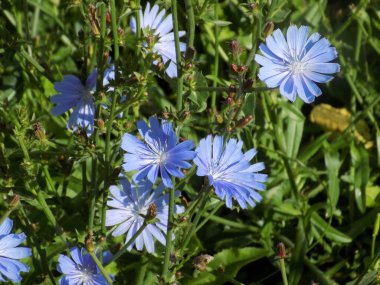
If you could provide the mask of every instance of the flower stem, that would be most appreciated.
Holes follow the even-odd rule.
[[[135,13],[136,21],[136,35],[138,40],[140,40],[141,34],[141,27],[140,10],[140,0],[136,0],[136,9]],[[137,55],[139,55],[141,50],[140,45],[138,45],[137,48]]]
[[[280,258],[279,263],[280,261],[281,276],[282,274],[283,283],[284,285],[288,285],[287,275],[286,273],[285,262],[283,258]]]
[[[175,48],[176,55],[177,77],[177,95],[176,104],[177,112],[180,112],[182,109],[182,95],[183,79],[181,67],[181,58],[179,40],[178,22],[177,11],[177,0],[171,0],[172,10],[173,26],[174,30]]]
[[[174,217],[174,201],[175,193],[174,195],[175,189],[173,184],[173,188],[169,188],[169,204],[168,219],[167,224],[166,243],[165,254],[163,268],[162,272],[162,276],[165,281],[168,281],[168,276],[170,257],[171,252],[172,248],[172,236]]]
[[[214,69],[213,73],[214,78],[218,78],[219,62],[219,28],[217,24],[215,24],[215,40],[214,47],[215,51],[214,60]],[[216,110],[216,97],[217,93],[215,90],[212,92],[211,105],[212,110]],[[219,20],[218,19],[218,14],[217,10],[218,6],[218,0],[215,1],[214,9],[214,13],[215,21]],[[215,79],[213,82],[214,89],[217,85],[217,81]]]
[[[145,229],[147,225],[148,224],[144,222],[142,226],[140,228],[131,238],[116,254],[111,257],[109,261],[104,265],[107,266],[116,260],[121,256],[127,251],[128,251],[128,248],[142,232]]]
[[[106,233],[106,228],[105,224],[106,220],[106,207],[108,192],[111,169],[110,153],[111,149],[110,142],[112,127],[114,117],[116,102],[116,90],[113,91],[111,102],[110,115],[107,122],[106,132],[105,153],[105,175],[103,197],[102,203],[101,222],[101,231],[104,236]],[[111,13],[112,31],[114,42],[114,54],[115,76],[115,84],[117,85],[119,78],[118,66],[119,56],[118,32],[117,28],[116,19],[116,13],[115,0],[111,0],[110,3],[111,9]]]
[[[194,45],[195,26],[195,23],[194,12],[192,4],[192,0],[185,0],[185,3],[186,13],[188,17],[187,20],[188,31],[187,32],[188,36],[187,45],[189,47],[193,47]]]
[[[104,268],[102,264],[96,255],[93,251],[89,251],[89,253],[92,258],[98,267],[102,274],[105,278],[107,280],[108,284],[113,284],[113,282],[105,268]]]
[[[203,215],[206,208],[205,208],[208,198],[210,192],[206,190],[208,187],[208,182],[204,180],[204,185],[202,190],[200,191],[204,192],[202,196],[198,199],[200,199],[200,205],[196,215],[188,231],[189,234],[187,234],[181,246],[181,255],[183,252],[186,248],[192,237],[196,232],[197,226],[201,217]]]
[[[140,267],[137,274],[136,281],[136,285],[143,285],[149,261],[148,257],[146,256],[146,252],[144,251],[141,256]]]

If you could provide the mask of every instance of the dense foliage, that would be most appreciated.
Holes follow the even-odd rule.
[[[376,242],[380,226],[380,80],[380,4],[378,0],[343,1],[309,0],[214,1],[204,0],[119,1],[111,0],[2,0],[0,15],[0,255],[0,282],[28,284],[152,284],[358,284],[379,284],[380,245]],[[325,42],[309,56],[305,55],[321,38]],[[278,43],[283,33],[290,47]],[[289,72],[272,81],[278,70]],[[293,31],[297,41],[289,40]],[[273,45],[271,34],[278,42]],[[311,38],[307,45],[305,35]]]

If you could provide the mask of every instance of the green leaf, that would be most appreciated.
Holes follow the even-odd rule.
[[[333,210],[336,206],[339,198],[340,192],[339,170],[341,165],[339,153],[337,150],[333,150],[327,149],[325,152],[325,163],[327,168],[328,178],[328,195],[330,204]]]
[[[316,211],[311,214],[311,221],[312,225],[319,229],[322,233],[324,235],[331,240],[340,243],[349,243],[353,240],[349,236],[339,231],[334,228],[329,224],[321,217],[319,215]]]
[[[220,252],[215,255],[213,260],[209,263],[206,271],[200,273],[195,277],[187,279],[181,280],[181,284],[186,285],[215,285],[224,284],[230,280],[230,279],[235,278],[240,269],[247,264],[255,261],[269,255],[271,253],[267,250],[262,248],[248,247],[243,248],[227,249]]]
[[[366,208],[366,189],[369,178],[369,174],[370,170],[368,153],[362,145],[356,146],[353,142],[350,149],[351,153],[353,171],[353,175],[352,179],[354,186],[355,200],[359,209],[361,213],[364,213]]]
[[[193,103],[191,107],[192,107],[193,111],[197,112],[201,112],[205,110],[207,107],[207,101],[209,94],[207,91],[197,91],[191,90],[189,95],[188,98]],[[194,77],[195,85],[195,89],[198,87],[207,87],[207,81],[206,79],[201,72],[196,72]]]

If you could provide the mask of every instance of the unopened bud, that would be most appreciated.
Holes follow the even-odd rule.
[[[194,258],[192,264],[196,269],[202,272],[205,270],[209,262],[210,263],[214,258],[214,257],[210,255],[206,254],[202,254]]]
[[[184,57],[185,61],[188,62],[193,60],[195,56],[196,52],[195,48],[190,46],[188,47],[187,47]]]
[[[9,209],[12,210],[16,208],[20,200],[20,196],[16,194],[16,195],[13,196],[9,204]]]
[[[36,137],[40,140],[42,140],[46,139],[45,131],[42,126],[40,122],[36,122],[33,126],[34,133],[35,137]]]
[[[230,49],[231,52],[234,57],[237,58],[242,54],[243,50],[240,44],[237,40],[232,40],[229,45]]]
[[[111,24],[111,15],[109,11],[107,11],[106,14],[106,22],[109,24]]]
[[[91,232],[89,232],[86,237],[85,240],[85,246],[88,252],[92,252],[94,251],[93,236]]]
[[[245,91],[245,92],[252,88],[253,84],[253,80],[250,78],[246,80],[243,84],[243,91]]]
[[[190,117],[190,112],[189,111],[186,111],[182,112],[182,113],[180,117],[181,120],[183,121]]]
[[[267,22],[264,27],[263,32],[265,37],[266,37],[270,36],[273,32],[274,28],[274,23],[270,21],[271,22]]]
[[[226,101],[227,105],[231,106],[235,104],[233,103],[235,103],[233,98],[229,97],[226,99]]]
[[[100,25],[96,15],[97,11],[96,7],[94,5],[90,4],[89,6],[88,4],[88,13],[91,29],[92,32],[94,36],[98,37],[100,34]]]
[[[251,10],[255,10],[257,7],[258,6],[257,3],[251,3],[250,6]]]
[[[123,29],[119,27],[117,30],[119,38],[120,37],[122,37],[123,36],[125,32],[124,29]]]
[[[233,98],[234,98],[237,92],[236,86],[232,84],[232,85],[229,86],[228,91],[228,97]]]
[[[97,120],[97,124],[100,130],[104,130],[105,126],[105,123],[103,119],[99,118]]]
[[[240,65],[242,66],[239,66],[239,72],[242,73],[246,72],[248,69],[248,67],[244,65]]]
[[[222,116],[218,113],[217,113],[215,117],[216,117],[216,120],[218,124],[222,124],[223,122],[224,121]]]
[[[236,125],[237,128],[242,128],[246,126],[248,124],[249,124],[250,121],[252,121],[253,117],[254,116],[250,115],[246,117],[239,120]]]
[[[171,113],[166,111],[165,110],[162,114],[163,118],[168,119],[171,117]]]
[[[278,257],[281,259],[285,259],[286,257],[286,250],[285,245],[281,242],[277,245],[278,253]]]

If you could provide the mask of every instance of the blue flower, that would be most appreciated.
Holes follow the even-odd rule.
[[[90,255],[89,255],[84,248],[80,249],[77,247],[72,247],[70,251],[71,258],[64,255],[60,255],[58,261],[57,269],[60,273],[65,274],[59,281],[59,285],[108,285],[107,281],[102,274]],[[103,263],[107,263],[111,256],[109,251],[103,252]]]
[[[108,88],[106,90],[107,92],[111,92],[114,91],[114,87],[110,86],[111,82],[115,80],[115,67],[112,63],[104,72],[103,77],[103,86]]]
[[[131,244],[128,248],[129,251],[135,246],[137,250],[141,251],[145,247],[148,253],[152,253],[155,251],[154,238],[164,245],[166,244],[165,234],[167,230],[168,214],[168,194],[163,195],[164,186],[161,184],[152,192],[152,183],[147,180],[142,180],[132,186],[127,179],[120,180],[122,189],[116,186],[110,186],[111,195],[107,205],[112,208],[106,211],[106,226],[118,226],[113,230],[112,235],[116,237],[127,233],[125,243],[127,243],[143,225],[145,219],[150,222]],[[185,209],[181,206],[175,206],[175,213],[182,213]],[[181,194],[177,190],[174,195],[177,197]]]
[[[232,198],[236,199],[241,208],[247,208],[247,203],[251,206],[255,205],[254,200],[259,202],[262,198],[255,190],[264,191],[264,183],[267,179],[267,175],[257,173],[265,168],[262,162],[251,165],[250,161],[256,154],[256,149],[251,149],[243,155],[242,148],[243,142],[235,139],[230,139],[224,146],[223,137],[217,135],[212,141],[212,136],[210,135],[201,140],[199,145],[196,150],[197,155],[193,162],[198,166],[197,171],[197,176],[207,176],[210,186],[214,187],[216,195],[221,199],[225,201],[228,208],[232,208]]]
[[[256,62],[262,65],[258,75],[261,80],[265,82],[268,87],[273,88],[279,87],[280,93],[293,102],[297,94],[305,103],[310,103],[314,101],[316,96],[322,95],[321,89],[313,82],[320,83],[325,83],[334,78],[330,74],[338,73],[340,69],[339,64],[329,62],[337,58],[337,53],[335,49],[326,38],[322,38],[318,33],[314,33],[308,38],[309,28],[303,25],[299,29],[295,26],[290,26],[287,31],[286,40],[280,29],[274,30],[273,35],[266,38],[266,44],[260,44],[259,48],[264,56],[256,55],[255,58]]]
[[[13,226],[13,221],[7,217],[4,222],[0,226],[0,282],[6,282],[6,278],[7,279],[13,282],[20,282],[22,278],[20,274],[22,272],[29,272],[29,267],[22,263],[16,260],[21,259],[31,256],[31,249],[24,247],[17,247],[26,239],[26,235],[24,233],[18,234],[10,234]]]
[[[140,18],[141,28],[144,33],[149,37],[151,36],[156,37],[156,41],[153,47],[153,51],[162,57],[162,61],[166,64],[169,60],[170,62],[166,70],[167,75],[171,78],[177,77],[176,57],[174,36],[173,29],[172,14],[169,14],[164,18],[166,12],[163,8],[159,13],[159,9],[158,5],[154,5],[150,10],[150,3],[148,2],[144,12],[144,15],[140,9]],[[137,28],[136,19],[132,16],[130,23],[131,28],[135,34]],[[180,51],[186,51],[186,44],[181,42],[180,43]],[[179,31],[179,37],[182,37],[186,34],[185,31]],[[144,46],[148,46],[146,42],[143,42]],[[156,60],[153,64],[157,64]]]
[[[162,120],[161,126],[156,117],[149,117],[150,127],[143,121],[139,121],[137,125],[139,132],[147,144],[144,143],[135,137],[129,134],[124,134],[121,147],[124,150],[129,153],[124,155],[124,162],[123,167],[125,171],[139,170],[132,178],[136,181],[146,177],[153,183],[156,181],[159,171],[163,182],[166,187],[173,187],[170,175],[179,178],[183,178],[184,174],[178,168],[190,168],[191,164],[186,161],[194,158],[195,152],[191,150],[194,146],[193,141],[188,140],[178,144],[178,138],[173,130],[170,122]]]
[[[57,105],[51,111],[53,115],[58,116],[72,108],[76,107],[70,116],[68,123],[68,128],[76,130],[78,126],[87,131],[87,135],[90,136],[93,131],[95,110],[93,93],[96,91],[96,85],[97,71],[95,68],[92,73],[88,76],[85,87],[77,76],[69,75],[64,76],[64,80],[61,82],[56,82],[54,86],[58,94],[51,97],[51,101]]]

